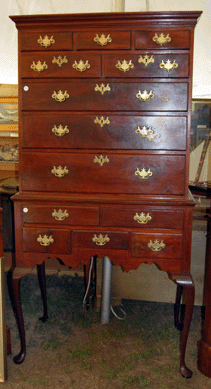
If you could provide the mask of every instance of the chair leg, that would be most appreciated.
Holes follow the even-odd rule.
[[[42,321],[42,322],[46,322],[48,318],[47,305],[47,293],[46,286],[45,267],[45,262],[44,262],[41,264],[37,265],[37,272],[39,284],[41,292],[41,294],[43,305],[43,316],[38,319]]]

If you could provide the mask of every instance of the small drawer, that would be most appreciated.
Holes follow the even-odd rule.
[[[126,31],[111,31],[80,32],[76,33],[76,50],[102,50],[123,49],[130,49],[131,46],[130,41],[130,32]]]
[[[175,31],[170,29],[158,29],[150,31],[144,30],[135,32],[135,49],[158,49],[162,50],[169,49],[189,49],[190,45],[190,32],[186,30]]]
[[[69,230],[64,230],[45,228],[41,229],[35,228],[23,228],[23,251],[26,252],[42,253],[57,254],[70,254],[71,250],[70,235],[71,234]]]
[[[132,233],[131,240],[131,253],[132,257],[138,258],[161,259],[182,259],[182,246],[183,238],[182,234],[156,233]]]
[[[99,207],[90,207],[66,206],[62,204],[55,204],[51,206],[28,204],[23,205],[23,223],[27,224],[30,223],[46,224],[47,223],[59,225],[67,224],[72,226],[75,225],[91,225],[95,226],[99,225]]]
[[[23,51],[32,51],[30,50],[43,51],[68,50],[72,50],[72,32],[57,32],[49,30],[41,30],[43,31],[33,33],[26,31],[20,31],[20,50]]]
[[[121,232],[121,233],[117,232],[103,231],[74,231],[73,234],[74,247],[81,248],[94,248],[103,249],[124,250],[128,250],[128,233]]]
[[[109,208],[103,208],[102,213],[102,225],[106,227],[112,226],[115,227],[147,228],[158,228],[179,229],[183,229],[184,215],[184,211],[174,211],[163,209],[155,209],[149,206],[145,206],[140,207],[140,205],[133,209]]]

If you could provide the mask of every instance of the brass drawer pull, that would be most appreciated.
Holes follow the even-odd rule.
[[[97,83],[95,89],[93,90],[98,91],[103,95],[106,91],[110,91],[111,89],[108,83],[105,87],[105,83],[104,85],[103,83],[99,86]]]
[[[106,243],[110,241],[110,239],[107,234],[104,236],[101,234],[100,233],[97,237],[96,234],[94,234],[94,237],[92,239],[93,242],[97,244],[95,245],[102,246],[106,244]]]
[[[147,179],[152,176],[153,173],[152,173],[150,169],[149,168],[147,172],[145,168],[142,168],[141,172],[138,167],[135,173],[135,175],[139,177],[139,178],[143,180]]]
[[[53,126],[52,131],[55,135],[56,136],[62,137],[63,136],[68,133],[69,133],[69,130],[66,125],[64,128],[62,125],[59,125],[57,128],[56,125],[54,125],[54,128]]]
[[[134,64],[133,64],[131,59],[128,63],[126,60],[121,61],[123,62],[121,63],[118,59],[118,63],[116,64],[116,68],[120,70],[121,71],[126,72],[133,68],[134,68]]]
[[[165,243],[163,243],[163,239],[159,244],[159,241],[156,239],[153,243],[151,239],[150,241],[147,245],[152,251],[156,252],[160,251],[166,247]]]
[[[40,45],[46,48],[50,46],[55,43],[55,40],[54,40],[52,35],[51,38],[48,38],[47,34],[43,39],[41,35],[37,41]]]
[[[140,90],[136,96],[138,99],[145,102],[151,100],[149,99],[154,98],[154,94],[153,94],[152,90],[148,93],[145,89],[142,93]]]
[[[146,126],[142,126],[140,129],[139,125],[135,131],[136,133],[141,135],[142,137],[147,139],[149,141],[153,141],[157,138],[159,138],[159,134],[153,131],[151,127],[147,128]]]
[[[41,61],[39,61],[35,64],[34,60],[31,66],[31,70],[32,68],[33,70],[38,72],[39,73],[43,71],[48,68],[48,66],[44,60],[43,64]]]
[[[178,66],[178,64],[177,64],[175,59],[172,63],[170,60],[165,61],[167,62],[165,64],[163,60],[162,60],[161,64],[159,66],[162,70],[162,68],[168,71],[169,73],[172,70],[177,68]]]
[[[171,41],[171,38],[168,33],[165,37],[163,33],[162,33],[158,36],[156,32],[155,35],[152,39],[153,41],[161,46],[164,44],[165,44]]]
[[[61,221],[66,219],[64,218],[66,218],[70,215],[66,212],[68,211],[66,210],[63,212],[60,208],[57,212],[54,208],[54,212],[53,210],[52,215],[56,220]]]
[[[138,60],[139,63],[143,63],[146,67],[151,63],[155,63],[153,62],[155,61],[152,54],[151,57],[148,57],[148,55],[145,55],[143,58],[142,56],[141,54]]]
[[[59,91],[57,94],[54,90],[53,96],[52,94],[52,99],[53,97],[56,101],[61,102],[65,101],[68,97],[69,99],[69,95],[66,90],[64,93],[60,90]]]
[[[110,124],[110,121],[108,116],[106,119],[102,116],[100,118],[96,117],[96,120],[95,118],[94,123],[99,124],[101,128],[106,124]]]
[[[54,55],[52,62],[53,64],[57,64],[60,68],[64,63],[68,63],[68,61],[65,55],[63,59],[60,55],[56,58]]]
[[[141,224],[147,224],[150,220],[151,222],[152,218],[148,212],[146,216],[142,211],[142,214],[141,212],[139,216],[137,212],[135,216],[134,215],[134,220]]]
[[[107,37],[103,34],[99,37],[97,33],[95,39],[94,37],[94,42],[95,42],[100,45],[103,46],[107,45],[107,44],[112,42],[112,38],[110,37],[110,33]]]
[[[78,71],[82,72],[85,71],[85,70],[90,68],[90,63],[89,65],[88,60],[85,62],[81,60],[77,63],[76,60],[72,66],[72,67]]]
[[[94,160],[92,161],[95,163],[99,163],[101,167],[102,165],[103,167],[103,165],[106,161],[108,164],[109,160],[107,156],[104,158],[101,154],[100,157],[95,156]]]
[[[56,177],[60,178],[64,177],[64,175],[69,173],[69,171],[66,166],[63,168],[60,166],[59,165],[56,169],[55,165],[51,171],[53,175],[54,174]]]
[[[38,238],[37,239],[37,240],[40,244],[40,245],[44,246],[48,246],[52,243],[54,242],[54,238],[53,240],[52,235],[48,237],[49,236],[45,235],[42,237],[40,234]]]

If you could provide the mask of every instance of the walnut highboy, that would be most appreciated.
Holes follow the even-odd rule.
[[[108,256],[114,265],[120,265],[126,270],[136,269],[143,262],[156,263],[159,268],[167,272],[178,285],[178,301],[183,289],[187,305],[182,335],[180,369],[183,376],[191,376],[191,372],[185,365],[185,350],[194,299],[194,287],[190,274],[191,227],[193,202],[188,197],[188,186],[190,119],[194,27],[201,12],[161,12],[157,13],[128,13],[15,16],[10,18],[16,23],[19,35],[20,135],[20,193],[14,196],[16,243],[16,267],[13,272],[12,282],[14,293],[18,293],[18,283],[23,274],[22,267],[27,273],[35,264],[41,264],[47,257],[60,258],[66,265],[75,267],[81,262],[88,264],[92,256]],[[14,358],[17,363],[22,362],[25,356],[24,328],[19,306],[19,322],[22,333],[21,352]]]

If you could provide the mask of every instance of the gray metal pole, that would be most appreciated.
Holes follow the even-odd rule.
[[[101,323],[106,325],[109,321],[110,317],[110,312],[111,292],[111,284],[112,268],[112,264],[110,259],[106,256],[103,259],[102,283],[102,290],[101,311]]]

